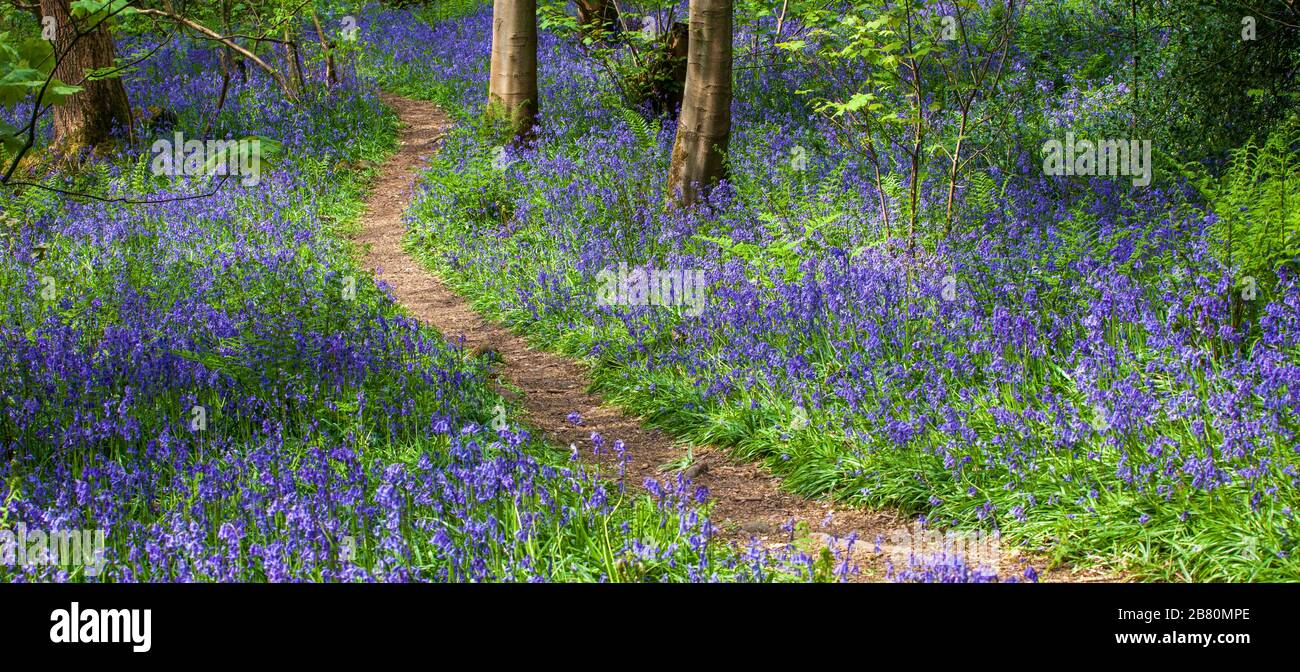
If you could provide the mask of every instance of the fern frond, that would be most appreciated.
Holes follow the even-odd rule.
[[[616,108],[621,118],[631,131],[641,147],[648,151],[654,148],[657,141],[657,134],[652,128],[649,122],[638,112],[623,105],[618,105]]]
[[[1230,152],[1228,166],[1219,180],[1214,181],[1201,176],[1194,182],[1219,219],[1210,229],[1213,248],[1223,262],[1245,274],[1266,280],[1280,264],[1295,263],[1300,248],[1300,117],[1294,117],[1276,128],[1262,143],[1253,138]]]

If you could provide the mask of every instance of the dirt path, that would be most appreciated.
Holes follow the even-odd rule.
[[[559,445],[575,444],[591,457],[591,434],[598,431],[610,446],[615,439],[623,440],[630,460],[627,466],[628,483],[639,486],[646,477],[665,478],[659,466],[683,458],[686,448],[659,431],[643,429],[638,421],[587,392],[589,381],[582,363],[530,347],[523,338],[475,313],[468,304],[402,249],[405,228],[401,217],[411,202],[414,183],[426,157],[437,151],[452,120],[434,104],[384,94],[384,101],[397,111],[402,121],[397,152],[381,167],[356,239],[366,267],[389,284],[398,301],[420,320],[432,326],[454,341],[463,337],[467,350],[494,349],[501,357],[494,369],[505,393],[518,400],[530,425],[542,430],[548,440]],[[847,546],[843,539],[854,532],[861,541],[851,549],[862,580],[883,580],[886,554],[875,554],[875,539],[889,539],[910,521],[888,511],[870,511],[800,498],[781,490],[778,479],[752,463],[734,461],[722,449],[695,448],[695,466],[687,472],[694,482],[706,486],[716,502],[712,518],[726,539],[743,542],[755,537],[768,547],[786,543],[790,536],[780,528],[791,519],[807,523],[812,541]],[[1014,558],[1004,559],[1003,573],[1020,573]],[[571,412],[581,413],[582,425],[577,427],[565,419]],[[522,398],[509,391],[510,386],[522,391]],[[600,461],[612,463],[613,457],[607,453]],[[1071,580],[1055,573],[1049,578]]]

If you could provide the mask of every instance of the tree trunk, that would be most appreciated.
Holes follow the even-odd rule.
[[[669,199],[682,207],[696,202],[705,188],[725,175],[725,158],[730,138],[732,91],[732,0],[691,0],[689,12],[689,36],[686,86],[673,151],[668,183]]]
[[[576,0],[578,25],[584,29],[597,29],[605,31],[609,34],[616,32],[620,26],[619,12],[614,0]]]
[[[286,27],[283,32],[283,38],[282,47],[290,75],[287,80],[291,82],[292,92],[292,97],[296,99],[302,96],[306,89],[306,84],[298,47],[296,30],[292,32]]]
[[[667,40],[666,48],[671,68],[666,90],[665,111],[671,115],[678,114],[683,102],[683,98],[687,73],[687,64],[689,56],[689,26],[680,22],[675,22],[671,28]]]
[[[489,115],[508,117],[516,137],[524,137],[530,133],[538,110],[536,0],[494,0],[489,97]]]
[[[660,45],[647,56],[645,69],[631,81],[631,103],[638,105],[648,105],[655,116],[667,114],[675,118],[682,106],[684,89],[686,80],[689,38],[689,29],[687,23],[675,22]]]
[[[115,47],[107,26],[102,22],[87,31],[84,21],[79,28],[86,32],[78,37],[78,27],[71,18],[69,0],[40,0],[40,9],[43,15],[53,17],[56,23],[54,51],[59,59],[53,76],[66,84],[82,86],[83,90],[69,97],[64,103],[53,108],[54,145],[67,151],[94,146],[108,140],[115,127],[132,133],[131,113],[125,88],[120,78],[110,78],[93,81],[83,81],[90,70],[112,67],[115,63]]]
[[[325,76],[327,87],[332,87],[337,81],[332,48],[330,42],[326,37],[314,7],[310,13],[311,18],[323,53],[325,58]]]

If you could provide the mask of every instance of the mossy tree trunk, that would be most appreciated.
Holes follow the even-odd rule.
[[[40,0],[40,10],[44,16],[53,17],[56,26],[54,47],[58,61],[53,76],[66,84],[82,86],[83,90],[69,97],[64,103],[53,108],[54,145],[65,150],[97,146],[108,140],[115,129],[131,132],[132,120],[128,98],[121,79],[114,77],[91,81],[85,78],[93,70],[113,67],[116,59],[114,42],[105,22],[89,27],[84,20],[74,23],[70,10],[70,0]]]
[[[536,0],[494,0],[489,97],[489,115],[508,118],[516,137],[524,137],[530,133],[538,110],[537,75],[537,23]]]
[[[689,32],[686,83],[669,173],[668,192],[670,201],[680,206],[688,206],[698,201],[705,189],[726,175],[725,157],[729,144],[731,124],[732,80],[733,9],[731,0],[691,0],[689,12]]]

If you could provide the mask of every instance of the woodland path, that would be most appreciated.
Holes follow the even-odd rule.
[[[406,229],[402,218],[412,199],[415,183],[427,157],[437,152],[452,122],[447,113],[432,103],[386,94],[382,97],[401,119],[397,150],[380,168],[355,238],[364,266],[389,285],[395,297],[412,315],[471,351],[493,350],[500,356],[493,368],[500,392],[519,403],[527,423],[555,445],[577,445],[585,459],[600,464],[607,474],[615,464],[610,446],[619,438],[627,450],[627,487],[640,487],[645,478],[670,479],[659,467],[684,458],[686,447],[660,431],[642,428],[640,421],[588,392],[590,384],[584,363],[529,346],[524,338],[481,316],[402,247]],[[883,580],[890,547],[882,543],[883,553],[875,553],[875,541],[910,525],[910,520],[892,511],[876,511],[805,499],[780,489],[780,480],[756,464],[733,460],[723,449],[694,447],[694,463],[686,472],[694,483],[705,486],[715,502],[711,518],[725,540],[742,545],[754,538],[769,548],[789,542],[790,535],[780,528],[792,519],[806,523],[812,544],[836,544],[842,551],[851,532],[857,538],[850,555],[861,571],[853,580]],[[1042,577],[1047,580],[1097,580],[1062,568]],[[1020,575],[1020,567],[1005,547],[1001,575]],[[592,455],[591,433],[598,432],[606,440],[604,455]],[[565,418],[572,412],[581,413],[582,425],[574,425]]]

